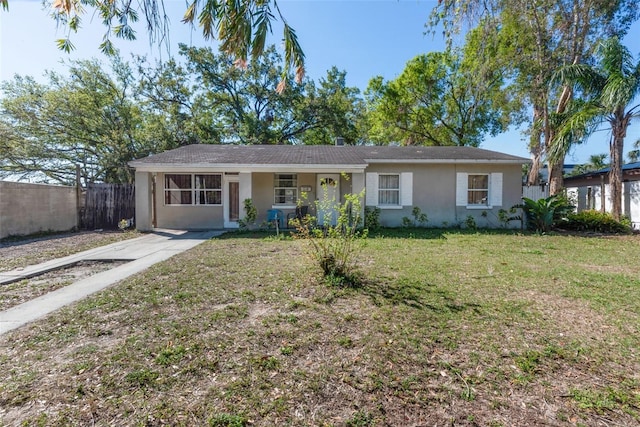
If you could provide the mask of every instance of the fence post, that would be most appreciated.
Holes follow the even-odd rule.
[[[81,172],[80,165],[76,163],[76,222],[76,228],[79,230],[81,226],[81,204],[82,188],[80,178],[81,180]]]

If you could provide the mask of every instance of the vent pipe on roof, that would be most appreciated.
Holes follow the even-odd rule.
[[[344,146],[344,138],[342,137],[336,137],[335,140],[335,145],[338,146]]]

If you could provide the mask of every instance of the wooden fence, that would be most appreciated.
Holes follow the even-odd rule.
[[[135,186],[132,184],[102,184],[89,184],[86,190],[85,197],[85,202],[82,214],[82,228],[87,229],[116,229],[119,222],[123,219],[129,220],[134,218],[135,214]]]
[[[527,186],[523,185],[522,190],[522,196],[533,200],[537,200],[545,198],[549,196],[548,189],[548,185],[537,185]]]

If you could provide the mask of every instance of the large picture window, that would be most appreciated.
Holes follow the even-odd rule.
[[[489,174],[468,174],[468,184],[467,205],[488,205],[489,187]]]
[[[377,177],[379,178],[378,187],[378,205],[392,205],[396,206],[400,204],[400,176],[397,174],[381,174]]]
[[[222,205],[222,176],[219,174],[165,174],[165,205]]]
[[[277,204],[296,205],[297,201],[297,174],[276,174],[274,178],[274,203]]]

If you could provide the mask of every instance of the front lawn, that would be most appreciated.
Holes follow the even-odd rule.
[[[601,237],[543,236],[453,231],[408,230],[370,237],[358,261],[366,282],[358,289],[340,289],[323,284],[319,270],[305,254],[305,242],[239,234],[212,240],[34,324],[0,337],[0,425],[31,425],[388,426],[465,425],[472,426],[637,425],[640,421],[640,240],[637,236]]]

